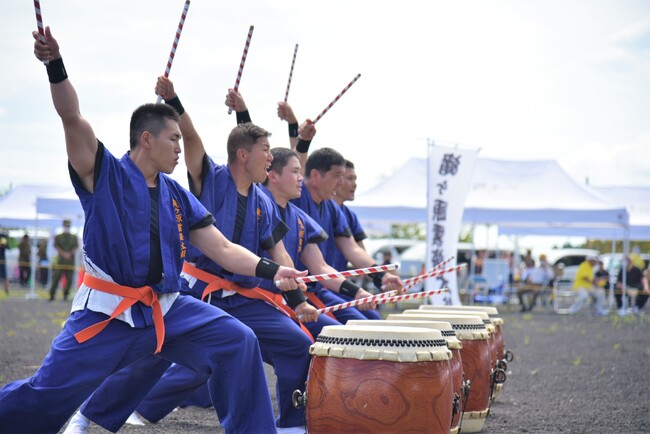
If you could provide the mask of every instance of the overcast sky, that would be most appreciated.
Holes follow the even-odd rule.
[[[371,187],[412,157],[426,157],[427,140],[480,150],[481,157],[508,159],[555,159],[580,183],[588,177],[592,185],[650,185],[650,2],[645,0],[499,1],[376,0],[282,1],[240,0],[227,2],[194,0],[191,4],[170,77],[212,156],[225,156],[225,140],[235,121],[222,103],[228,87],[233,87],[248,27],[256,25],[240,88],[255,122],[273,132],[272,146],[287,145],[286,124],[275,116],[276,103],[283,98],[295,43],[300,44],[289,99],[300,119],[315,117],[357,73],[362,77],[317,124],[318,132],[312,148],[332,146],[356,163],[361,191]],[[44,19],[59,42],[70,78],[78,91],[83,115],[91,122],[98,137],[119,157],[128,149],[128,120],[133,109],[141,103],[155,101],[153,89],[157,75],[163,74],[184,1],[178,0],[40,0]],[[45,69],[33,56],[31,31],[36,28],[32,1],[6,0],[0,18],[0,125],[1,133],[0,188],[22,184],[69,184],[62,128],[51,103]],[[185,169],[179,165],[173,176],[186,186]]]

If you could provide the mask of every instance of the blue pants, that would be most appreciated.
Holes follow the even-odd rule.
[[[343,298],[341,295],[322,287],[315,291],[316,296],[327,306],[331,306],[351,301]],[[361,313],[358,309],[354,307],[343,309],[333,312],[334,315],[340,323],[344,324],[349,320],[364,320],[369,319]]]
[[[124,372],[114,375],[98,389],[82,411],[85,416],[107,429],[122,425],[134,409],[151,422],[157,422],[196,393],[208,379],[206,375],[187,364],[179,363],[168,368],[169,363],[152,356],[129,367]],[[289,427],[305,425],[304,412],[293,407],[291,396],[295,389],[304,390],[310,361],[309,348],[311,341],[295,322],[275,308],[262,301],[249,299],[236,294],[223,299],[214,298],[210,301],[252,329],[259,341],[263,360],[273,366],[277,379],[276,392],[280,414],[276,423],[278,427]],[[246,371],[240,369],[222,371],[235,381],[248,375]],[[215,395],[211,389],[212,403],[220,403],[223,397],[220,393]],[[257,393],[251,393],[250,399],[256,400]],[[132,389],[128,393],[120,392],[126,388]],[[268,397],[268,388],[264,392]]]
[[[103,314],[85,310],[71,314],[62,331],[55,339],[42,367],[37,370],[33,377],[8,384],[0,390],[0,428],[1,432],[33,434],[56,433],[79,406],[109,375],[134,362],[153,353],[156,343],[154,327],[134,328],[121,321],[113,319],[100,334],[80,345],[73,334],[108,317]],[[249,433],[274,432],[273,415],[258,344],[251,330],[220,310],[190,297],[180,296],[165,316],[166,335],[162,351],[156,360],[168,359],[189,367],[207,377],[211,395],[220,397],[214,408],[226,432]],[[121,389],[121,396],[129,397],[128,389]]]
[[[311,340],[290,318],[265,302],[246,298],[237,294],[223,299],[214,298],[210,301],[251,328],[259,340],[263,360],[273,366],[277,378],[276,393],[279,411],[277,427],[291,427],[304,425],[304,411],[293,406],[291,397],[294,389],[304,390],[310,361],[309,348]],[[173,366],[137,408],[138,412],[147,419],[153,422],[163,417],[195,393],[205,381],[205,377],[180,366]]]

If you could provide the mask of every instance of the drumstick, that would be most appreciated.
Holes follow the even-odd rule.
[[[448,287],[439,289],[421,292],[391,296],[382,298],[368,297],[324,308],[318,310],[319,314],[325,314],[347,308],[356,306],[370,302],[376,302],[378,305],[388,303],[425,297],[431,295],[444,293],[449,291]]]
[[[291,83],[292,76],[295,62],[298,49],[298,44],[296,44],[295,47],[292,61],[286,90],[284,100],[284,102],[287,102],[288,98],[289,91]]]
[[[190,3],[190,0],[186,0],[175,36],[172,46],[170,54],[166,67],[164,74],[164,77],[168,77],[179,41]],[[163,98],[159,95],[157,99],[157,103],[161,103]]]
[[[313,124],[316,124],[323,116],[341,97],[344,93],[346,93],[349,88],[360,78],[361,74],[358,74],[334,99],[329,104],[317,117],[313,122]]]
[[[46,40],[44,30],[43,20],[42,18],[40,4],[40,0],[34,0],[35,16],[36,16],[37,26],[40,41],[45,45]],[[42,62],[47,65],[50,62],[47,60],[43,60]]]
[[[239,86],[245,63],[249,48],[254,28],[255,26],[251,25],[248,33],[239,68],[234,88],[235,91],[238,91]],[[228,108],[228,114],[232,114],[232,108]]]
[[[465,263],[449,268],[434,270],[415,277],[418,279],[414,281],[407,285],[405,283],[404,288],[405,290],[409,289],[414,286],[418,283],[429,278],[457,271],[467,266]]]
[[[295,278],[296,283],[308,283],[321,281],[335,279],[341,277],[345,278],[350,277],[383,272],[394,270],[398,268],[398,264],[389,264],[385,265],[379,265],[371,267],[349,270],[339,272],[308,276]],[[276,286],[280,286],[281,282],[279,280],[274,282]]]
[[[388,297],[393,296],[397,294],[397,290],[393,290],[362,298],[363,299],[354,300],[357,304],[354,305],[357,306],[361,304],[376,302],[381,299]],[[303,315],[299,315],[298,318],[302,320]],[[378,303],[376,304],[380,304],[382,303]]]
[[[412,283],[418,283],[422,280],[423,280],[422,276],[423,276],[427,273],[422,273],[424,274],[419,275],[403,280],[403,284],[404,286],[409,285]],[[442,268],[456,257],[452,256],[451,257],[443,261],[432,268],[429,272],[432,271],[438,270]]]

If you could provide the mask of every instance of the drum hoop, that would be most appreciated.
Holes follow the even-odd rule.
[[[369,347],[369,346],[392,347],[447,347],[447,342],[445,339],[423,340],[386,339],[380,339],[344,337],[323,336],[322,334],[316,338],[316,343],[331,345],[357,345]]]

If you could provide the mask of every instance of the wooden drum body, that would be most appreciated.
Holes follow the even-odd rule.
[[[305,395],[307,430],[309,434],[326,433],[386,433],[406,432],[448,433],[451,421],[453,396],[450,366],[451,354],[440,331],[420,328],[346,325],[342,326],[326,326],[310,349],[312,355]]]
[[[465,379],[470,381],[470,392],[463,411],[462,432],[472,433],[481,431],[488,415],[491,401],[492,381],[492,369],[491,360],[493,356],[490,352],[489,335],[482,319],[478,316],[420,312],[416,314],[407,313],[398,315],[389,315],[389,319],[421,319],[426,318],[437,321],[446,321],[450,323],[456,332],[458,339],[462,342],[461,357]]]
[[[430,329],[439,330],[447,343],[447,348],[451,351],[452,355],[450,362],[450,368],[455,407],[452,412],[450,428],[449,433],[454,434],[459,433],[459,424],[462,406],[462,398],[463,394],[462,389],[464,378],[462,362],[460,350],[462,347],[462,342],[456,338],[456,334],[449,322],[420,320],[349,320],[345,325],[364,325],[379,326],[402,327],[416,327]]]
[[[496,329],[495,334],[495,338],[497,350],[497,362],[505,359],[505,344],[503,336],[503,319],[499,317],[499,313],[497,308],[493,306],[459,306],[437,305],[421,305],[418,310],[431,311],[429,310],[463,311],[472,312],[481,311],[487,313],[492,321]]]

